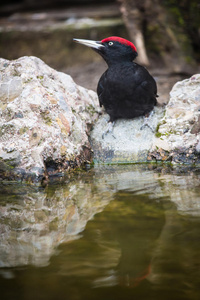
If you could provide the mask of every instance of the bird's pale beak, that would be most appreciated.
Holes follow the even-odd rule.
[[[72,39],[76,42],[92,48],[100,50],[99,49],[105,46],[99,41],[97,41],[82,39],[74,39],[76,38]]]

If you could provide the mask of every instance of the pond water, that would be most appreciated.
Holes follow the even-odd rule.
[[[0,211],[0,299],[28,300],[33,299],[99,300],[126,299],[200,299],[200,174],[198,170],[192,169],[184,173],[182,169],[171,169],[167,167],[156,167],[144,165],[122,165],[120,166],[97,166],[87,171],[69,175],[63,182],[51,184],[44,188],[14,184],[1,184]]]

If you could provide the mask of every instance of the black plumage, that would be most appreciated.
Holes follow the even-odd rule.
[[[98,84],[97,90],[100,106],[104,106],[105,110],[109,114],[111,123],[112,122],[120,118],[129,119],[145,115],[152,111],[157,102],[156,98],[157,96],[157,88],[155,80],[144,67],[132,61],[137,57],[137,52],[134,44],[122,38],[116,37],[109,37],[99,42],[84,40],[74,40],[92,48],[102,56],[108,65],[108,68],[101,77]]]

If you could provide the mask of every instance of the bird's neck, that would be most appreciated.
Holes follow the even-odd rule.
[[[133,64],[133,61],[122,60],[118,61],[120,60],[116,60],[114,61],[106,61],[107,64],[109,68],[120,68],[120,66],[127,66],[127,67]]]

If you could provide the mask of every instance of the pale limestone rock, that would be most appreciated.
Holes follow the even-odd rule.
[[[170,100],[166,108],[165,114],[163,118],[160,122],[157,134],[157,139],[155,139],[152,147],[151,151],[155,151],[160,148],[168,152],[171,157],[172,162],[191,163],[199,162],[199,158],[196,152],[199,152],[200,130],[200,74],[196,74],[190,78],[176,83],[173,88],[170,94]],[[177,154],[182,156],[181,160],[178,158],[176,158]]]
[[[90,144],[88,140],[88,130],[98,118],[99,108],[98,99],[96,93],[87,90],[77,85],[69,75],[57,71],[51,68],[38,58],[34,57],[22,57],[16,60],[10,61],[0,58],[0,113],[1,117],[0,124],[0,168],[3,169],[13,167],[22,169],[25,174],[32,173],[38,176],[44,176],[44,172],[48,172],[49,161],[59,165],[60,171],[68,168],[68,162],[78,165],[86,161],[91,159],[90,150]],[[55,167],[53,171],[57,172],[59,167]]]
[[[155,138],[155,134],[157,125],[159,121],[163,115],[163,109],[159,107],[155,107],[154,112],[148,123],[149,126],[142,127],[144,123],[144,117],[141,117],[129,120],[117,120],[113,128],[112,132],[102,135],[104,131],[105,132],[108,125],[109,115],[104,115],[100,117],[98,121],[95,125],[93,130],[91,133],[91,142],[94,153],[94,158],[95,162],[102,163],[125,163],[146,162],[147,160],[148,153],[152,146]]]

